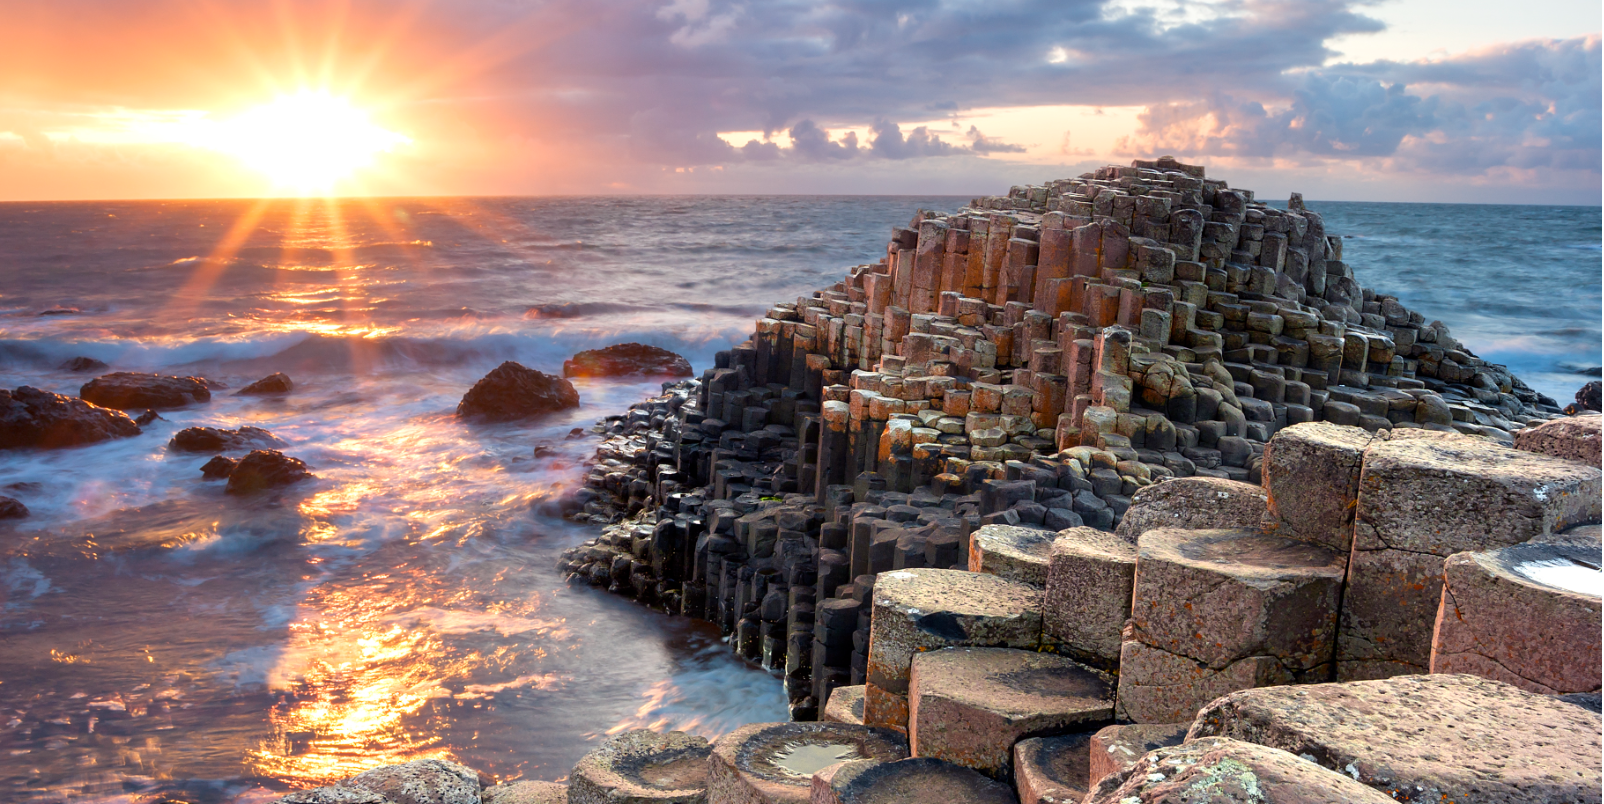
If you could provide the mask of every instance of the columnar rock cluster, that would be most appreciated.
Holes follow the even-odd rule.
[[[971,569],[972,534],[987,524],[1051,533],[1074,528],[1119,532],[1131,545],[1146,521],[1130,522],[1134,497],[1179,498],[1172,514],[1189,527],[1239,528],[1251,524],[1242,512],[1266,506],[1266,448],[1275,434],[1299,423],[1330,422],[1362,441],[1410,431],[1476,436],[1511,444],[1513,433],[1557,415],[1554,406],[1508,373],[1469,354],[1443,326],[1357,285],[1338,238],[1295,196],[1286,210],[1269,207],[1190,166],[1167,159],[1116,167],[974,203],[951,215],[921,211],[909,227],[895,229],[882,261],[853,268],[835,287],[769,310],[748,342],[718,356],[714,367],[613,419],[584,491],[568,499],[569,510],[612,524],[601,538],[568,554],[564,566],[581,578],[722,626],[739,653],[785,674],[796,718],[814,718],[836,688],[869,680],[873,592],[884,572],[914,568]],[[1322,595],[1335,600],[1347,578],[1352,512],[1311,511],[1332,533],[1291,537],[1330,553]],[[1213,669],[1257,684],[1330,676],[1330,654],[1295,666],[1221,656]],[[1418,640],[1398,656],[1393,644],[1367,651],[1355,635],[1349,663],[1381,662],[1353,678],[1427,668]],[[1079,662],[1111,672],[1124,650],[1114,635],[1093,647],[1062,646]],[[1378,571],[1412,553],[1361,537],[1362,565]],[[1237,482],[1229,491],[1166,483],[1177,477]],[[1102,632],[1124,624],[1126,613],[1100,612]],[[1302,502],[1282,493],[1283,507],[1342,505],[1343,500]]]

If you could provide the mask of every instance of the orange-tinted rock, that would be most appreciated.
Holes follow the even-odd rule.
[[[80,398],[97,405],[121,410],[174,408],[209,401],[211,395],[207,382],[201,378],[169,376],[128,372],[118,372],[101,376],[80,387]]]
[[[1604,421],[1604,416],[1586,414],[1552,420],[1541,425],[1520,430],[1515,434],[1514,443],[1516,449],[1578,461],[1596,466],[1601,462],[1601,425]]]
[[[282,373],[275,373],[252,383],[241,389],[238,393],[244,395],[273,395],[289,393],[293,388],[293,383],[289,377]]]
[[[1013,764],[1016,790],[1021,804],[1079,804],[1087,794],[1089,773],[1088,751],[1091,734],[1084,731],[1065,735],[1022,739],[1014,745]]]
[[[138,435],[141,431],[132,419],[120,411],[101,407],[85,401],[24,386],[11,391],[0,389],[0,448],[56,448],[73,446]]]
[[[249,494],[289,485],[304,480],[316,478],[308,470],[304,462],[275,450],[254,450],[238,462],[230,472],[226,490],[229,494]]]
[[[1364,452],[1377,437],[1364,429],[1321,422],[1309,422],[1295,425],[1277,432],[1266,447],[1263,459],[1264,486],[1268,494],[1266,526],[1278,536],[1314,543],[1345,554],[1351,549],[1354,513]]]
[[[579,406],[578,392],[567,380],[542,373],[508,360],[480,380],[465,394],[456,411],[458,417],[481,421],[508,421],[540,415]]]
[[[1135,576],[1137,548],[1117,535],[1087,527],[1062,530],[1051,546],[1043,612],[1044,644],[1067,656],[1105,670],[1118,668],[1124,624],[1129,617]]]

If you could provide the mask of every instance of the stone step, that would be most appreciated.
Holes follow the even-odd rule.
[[[585,755],[570,772],[568,800],[572,804],[673,804],[702,798],[708,785],[708,758],[712,749],[705,738],[680,732],[661,733],[639,728],[613,737]]]
[[[1130,613],[1138,548],[1117,535],[1087,527],[1062,530],[1052,544],[1043,608],[1043,643],[1062,654],[1104,670],[1118,670],[1121,634]]]
[[[1278,687],[1240,691],[1212,702],[1196,716],[1187,739],[1221,736],[1247,740],[1314,759],[1322,766],[1354,778],[1386,795],[1397,791],[1417,802],[1455,801],[1482,804],[1547,804],[1597,800],[1604,781],[1600,759],[1604,752],[1599,715],[1581,707],[1504,684],[1467,675],[1411,675],[1373,681]]]
[[[981,804],[1017,804],[1011,789],[968,768],[929,758],[914,758],[888,762],[863,760],[840,763],[817,773],[812,780],[810,804],[911,804],[915,802]]]
[[[1138,723],[1181,722],[1219,694],[1248,686],[1329,679],[1343,578],[1342,556],[1318,546],[1247,530],[1199,530],[1157,529],[1142,534],[1136,566],[1130,636],[1122,648],[1119,685],[1120,706],[1126,715]]]
[[[875,580],[867,670],[865,721],[866,725],[906,731],[908,718],[908,685],[913,657],[918,653],[948,647],[1005,647],[1035,650],[1041,642],[1042,590],[990,574],[938,569],[912,569],[883,573]]]
[[[894,732],[841,723],[824,722],[752,723],[725,734],[713,744],[707,766],[707,804],[808,804],[813,775],[821,769],[847,761],[865,759],[889,762],[908,757],[906,740]]]
[[[838,686],[832,690],[827,703],[819,719],[823,721],[844,723],[863,726],[865,686],[861,685]]]
[[[1297,424],[1279,432],[1268,444],[1264,453],[1263,484],[1268,496],[1266,526],[1279,536],[1318,544],[1346,555],[1351,549],[1354,513],[1364,452],[1378,437],[1360,428],[1326,423]]]
[[[1113,718],[1114,689],[1111,678],[1064,658],[1031,651],[1002,648],[950,648],[917,654],[913,659],[910,686],[910,747],[915,756],[936,758],[962,765],[1003,781],[1011,780],[1013,744],[1024,737],[1078,730]]]
[[[1169,724],[1132,724],[1107,726],[1090,737],[1088,751],[1087,788],[1095,788],[1104,778],[1125,772],[1151,751],[1180,744],[1184,739],[1191,722]]]
[[[1600,689],[1601,641],[1599,624],[1604,614],[1600,593],[1604,588],[1604,552],[1598,544],[1532,542],[1491,551],[1457,553],[1445,560],[1443,594],[1433,637],[1430,665],[1431,673],[1467,673],[1508,683],[1537,694],[1597,693]]]
[[[481,804],[568,804],[569,800],[568,785],[554,782],[536,781],[515,781],[486,788],[481,791]]]
[[[1382,804],[1398,800],[1284,750],[1226,738],[1210,737],[1183,744],[1154,750],[1123,771],[1104,778],[1085,799],[1085,804],[1194,804],[1205,801],[1214,804]]]
[[[1089,769],[1088,754],[1091,734],[1084,732],[1065,735],[1022,739],[1015,744],[1013,754],[1015,786],[1021,804],[1067,804],[1080,802],[1087,794],[1089,787]]]
[[[1056,531],[1005,525],[985,525],[971,535],[968,568],[970,572],[986,573],[1038,587],[1045,586],[1052,543],[1057,535]]]
[[[1132,505],[1125,513],[1115,532],[1134,544],[1142,533],[1157,528],[1212,529],[1259,528],[1267,509],[1267,494],[1261,487],[1238,481],[1204,476],[1174,479],[1143,488],[1132,499]]]
[[[1604,439],[1601,427],[1604,423],[1604,418],[1595,413],[1552,420],[1536,427],[1522,429],[1514,434],[1514,445],[1516,449],[1582,462],[1597,467],[1601,460],[1601,443]]]

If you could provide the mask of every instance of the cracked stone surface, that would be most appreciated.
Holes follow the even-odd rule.
[[[1208,705],[1195,719],[1187,740],[1223,736],[1278,748],[1343,773],[1399,801],[1424,802],[1456,801],[1483,804],[1550,804],[1599,801],[1603,781],[1600,715],[1582,707],[1470,675],[1411,675],[1373,681],[1276,687],[1235,692]]]
[[[1047,530],[1005,525],[985,525],[971,535],[968,571],[988,573],[1007,579],[1040,587],[1045,585],[1051,548],[1058,534]]]
[[[1267,493],[1259,486],[1225,479],[1197,476],[1173,479],[1142,488],[1133,496],[1131,506],[1123,516],[1116,530],[1117,535],[1135,544],[1142,533],[1158,528],[1215,529],[1258,528],[1267,511]]]
[[[1086,799],[1086,804],[1314,804],[1380,804],[1395,800],[1347,777],[1284,751],[1226,738],[1210,737],[1181,745],[1156,749],[1117,775],[1106,777]]]
[[[1191,720],[1203,705],[1230,692],[1259,687],[1294,683],[1297,679],[1273,657],[1258,656],[1241,659],[1217,671],[1191,659],[1173,654],[1136,641],[1126,641],[1123,646],[1116,704],[1118,717],[1138,723],[1172,723]]]
[[[1351,548],[1354,513],[1364,452],[1378,437],[1362,428],[1320,422],[1297,424],[1277,432],[1267,445],[1263,457],[1264,488],[1268,494],[1265,528],[1278,536],[1314,543],[1346,555]]]
[[[1598,466],[1601,460],[1601,442],[1604,438],[1600,428],[1604,418],[1596,414],[1588,414],[1552,420],[1536,427],[1523,429],[1515,434],[1514,443],[1516,449],[1548,455]]]
[[[1063,654],[1101,669],[1114,670],[1118,667],[1123,628],[1129,616],[1135,577],[1137,548],[1117,535],[1087,527],[1062,530],[1051,549],[1043,612],[1043,643]]]

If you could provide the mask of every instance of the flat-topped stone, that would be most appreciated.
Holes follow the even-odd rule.
[[[1482,438],[1443,434],[1394,437],[1373,445],[1365,455],[1356,510],[1355,535],[1344,597],[1337,656],[1339,681],[1426,671],[1429,665],[1433,625],[1441,597],[1442,560],[1453,553],[1494,549],[1550,535],[1577,524],[1596,523],[1600,518],[1601,474],[1599,467],[1503,447]]]
[[[1090,737],[1088,749],[1088,767],[1086,783],[1087,788],[1096,787],[1104,778],[1124,772],[1152,750],[1181,744],[1190,726],[1189,722],[1162,724],[1127,724],[1107,726]]]
[[[706,800],[708,758],[712,749],[705,738],[681,732],[660,733],[640,728],[613,737],[588,753],[575,765],[570,774],[568,800],[574,804],[692,804]]]
[[[1021,804],[1079,804],[1087,794],[1090,785],[1088,752],[1092,735],[1082,732],[1057,736],[1022,739],[1014,745],[1013,760],[1016,793]]]
[[[970,572],[988,573],[1007,579],[1040,587],[1045,585],[1051,548],[1058,533],[1047,530],[1005,525],[984,525],[971,535],[968,568]]]
[[[1264,518],[1267,508],[1267,493],[1259,486],[1220,478],[1198,476],[1172,479],[1141,488],[1132,498],[1131,505],[1120,521],[1116,533],[1133,544],[1143,532],[1159,528],[1212,529],[1258,528]]]
[[[1156,749],[1121,772],[1103,779],[1085,800],[1086,804],[1287,804],[1382,804],[1396,800],[1354,780],[1285,751],[1232,739],[1209,737],[1184,744]]]
[[[1113,719],[1114,688],[1111,679],[1070,660],[1049,654],[1002,648],[949,648],[915,655],[912,664],[909,731],[911,749],[916,756],[937,758],[969,767],[994,778],[1009,780],[1014,743],[1026,737],[1060,733]]]
[[[378,767],[356,775],[342,782],[339,787],[358,788],[376,793],[392,804],[475,804],[480,801],[481,780],[477,772],[460,764],[440,759],[424,759],[397,765]]]
[[[948,802],[970,804],[1017,804],[1011,789],[970,769],[931,758],[913,758],[890,762],[860,761],[842,763],[815,776],[810,804],[932,804]]]
[[[887,762],[908,757],[906,741],[894,732],[841,723],[797,722],[748,724],[725,734],[714,743],[707,766],[708,787],[707,804],[808,804],[812,779],[817,771],[842,762],[865,759]]]
[[[823,721],[863,725],[865,688],[862,684],[835,687],[831,692],[824,710],[819,719]]]
[[[568,804],[568,786],[562,783],[539,781],[517,781],[484,788],[481,792],[481,804]]]
[[[1604,553],[1599,546],[1559,542],[1532,542],[1492,551],[1457,553],[1444,562],[1444,589],[1433,638],[1431,665],[1432,673],[1467,673],[1508,683],[1532,692],[1552,695],[1600,691],[1602,593],[1604,589]]]
[[[1295,424],[1278,432],[1267,445],[1263,457],[1263,484],[1268,496],[1265,528],[1279,536],[1314,543],[1345,554],[1351,549],[1354,513],[1364,452],[1377,439],[1376,435],[1361,428],[1321,422]]]
[[[1130,614],[1138,549],[1135,545],[1114,534],[1088,527],[1061,530],[1051,547],[1043,611],[1043,643],[1063,654],[1101,669],[1112,670],[1118,667],[1122,629]]]
[[[1584,708],[1498,682],[1467,675],[1410,675],[1375,681],[1278,687],[1235,692],[1208,705],[1194,721],[1187,739],[1222,736],[1259,743],[1305,757],[1403,801],[1501,804],[1598,801],[1604,778],[1601,772],[1600,716]]]
[[[1514,447],[1519,450],[1543,454],[1598,466],[1601,460],[1601,441],[1604,437],[1601,427],[1604,423],[1604,418],[1597,414],[1573,416],[1552,420],[1538,426],[1524,429],[1514,433]]]
[[[867,669],[865,724],[902,730],[907,728],[907,692],[912,659],[917,653],[955,646],[1038,648],[1041,636],[1042,590],[990,574],[926,568],[893,571],[880,574],[875,581]]]

